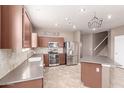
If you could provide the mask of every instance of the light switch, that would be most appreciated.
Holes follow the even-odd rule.
[[[99,72],[100,71],[99,68],[96,68],[96,72]]]

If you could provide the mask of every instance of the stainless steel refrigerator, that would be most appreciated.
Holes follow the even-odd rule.
[[[69,42],[71,41],[66,41],[64,45],[64,50],[66,55],[65,60],[67,65],[73,65],[78,64],[79,54],[79,43],[77,42],[71,42],[73,41]]]

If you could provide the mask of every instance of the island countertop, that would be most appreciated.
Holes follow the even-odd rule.
[[[89,56],[81,58],[80,57],[80,62],[94,63],[105,65],[109,65],[113,66],[116,65],[110,58],[103,56]]]
[[[19,66],[10,72],[5,76],[1,79],[0,80],[0,85],[7,85],[15,83],[17,83],[25,81],[38,79],[43,78],[43,66],[41,66],[41,62],[40,61],[30,62],[26,61],[24,62]]]

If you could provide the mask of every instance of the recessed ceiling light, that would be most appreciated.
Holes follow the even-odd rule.
[[[80,12],[86,12],[86,9],[80,9]]]
[[[111,19],[112,16],[110,15],[108,15],[108,19]]]
[[[65,20],[68,21],[68,18],[66,16]]]
[[[77,26],[73,25],[73,29],[76,29],[76,27]]]
[[[58,25],[56,22],[55,26],[57,27]]]
[[[91,29],[94,31],[97,29],[95,28]]]

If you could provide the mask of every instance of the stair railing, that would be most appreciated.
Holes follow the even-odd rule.
[[[93,50],[94,51],[95,51],[101,46],[104,41],[108,38],[109,34],[96,46]]]

